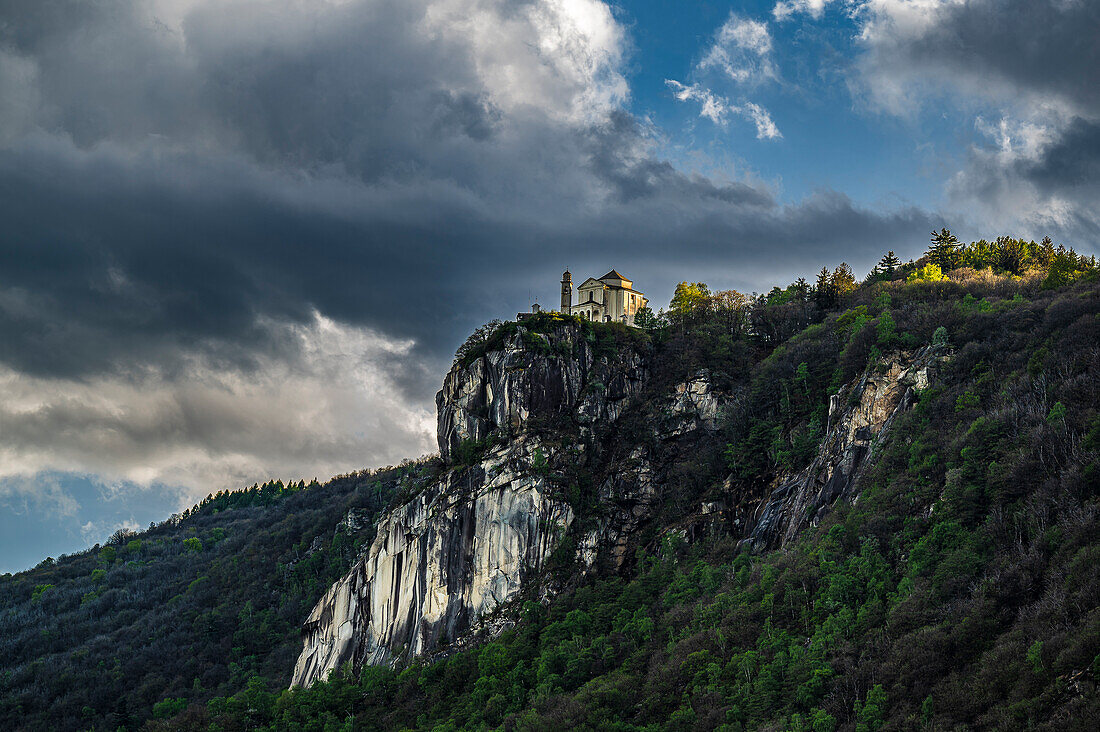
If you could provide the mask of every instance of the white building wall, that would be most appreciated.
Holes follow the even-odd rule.
[[[638,310],[645,305],[646,300],[641,293],[635,292],[632,288],[621,287],[613,285],[608,286],[606,280],[598,286],[578,287],[576,291],[577,302],[570,307],[570,313],[596,322],[624,322],[630,325],[634,325],[634,317]]]

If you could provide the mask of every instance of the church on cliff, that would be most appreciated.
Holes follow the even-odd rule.
[[[599,279],[589,277],[577,289],[577,302],[573,304],[573,288],[572,275],[568,270],[564,272],[561,282],[561,304],[560,311],[565,314],[578,315],[592,321],[605,322],[622,322],[633,326],[635,314],[649,302],[644,294],[634,289],[631,281],[613,269]]]

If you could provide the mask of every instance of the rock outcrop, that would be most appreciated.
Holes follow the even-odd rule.
[[[671,401],[666,410],[668,424],[660,432],[660,436],[665,439],[682,436],[700,427],[711,430],[716,429],[720,405],[720,396],[711,383],[708,374],[704,371],[697,374],[689,380],[676,385]]]
[[[911,405],[913,390],[927,388],[943,355],[941,349],[929,345],[913,355],[900,354],[886,359],[885,369],[867,372],[857,381],[844,387],[830,399],[829,424],[817,456],[809,467],[795,475],[780,479],[777,486],[757,508],[749,535],[745,540],[754,550],[783,545],[809,525],[816,525],[831,505],[841,498],[851,499],[853,488],[870,463],[867,459],[876,443],[882,440],[896,416]]]
[[[516,328],[502,346],[451,370],[437,396],[439,446],[444,459],[453,463],[461,448],[486,450],[472,465],[453,465],[439,480],[384,516],[368,552],[318,603],[303,626],[303,650],[294,670],[292,685],[307,685],[343,664],[384,664],[434,651],[460,639],[496,609],[512,601],[542,569],[574,519],[572,508],[547,478],[553,467],[577,457],[543,441],[531,427],[558,419],[584,433],[586,423],[614,423],[630,398],[639,394],[646,376],[645,354],[627,346],[599,358],[579,327],[565,323],[546,334]],[[499,444],[486,446],[490,436]]]
[[[304,649],[295,667],[293,684],[306,685],[345,662],[376,665],[433,650],[444,641],[457,638],[477,620],[516,596],[529,576],[538,573],[571,522],[573,515],[569,505],[550,496],[545,480],[529,473],[533,452],[539,449],[537,441],[524,440],[493,451],[477,467],[453,472],[383,518],[368,553],[360,559],[345,578],[331,588],[309,616],[303,629]]]
[[[566,415],[583,422],[615,422],[629,398],[639,394],[647,376],[645,354],[630,348],[618,350],[613,359],[597,357],[595,347],[577,326],[563,324],[546,333],[535,333],[518,326],[499,350],[493,350],[465,365],[456,365],[445,378],[442,390],[437,395],[437,437],[441,455],[445,461],[450,461],[464,440],[482,440],[493,434],[516,434],[532,420],[548,421]]]

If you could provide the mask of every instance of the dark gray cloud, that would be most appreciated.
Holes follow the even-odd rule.
[[[1071,245],[1086,253],[1097,251],[1100,238],[1100,145],[1100,124],[1077,117],[1058,130],[1029,130],[1038,140],[1013,146],[1011,127],[1000,133],[1000,145],[971,147],[965,168],[950,181],[949,193],[955,200],[969,205],[973,210],[984,211],[987,218],[1010,224],[1035,237],[1050,234],[1064,244]],[[1017,135],[1026,138],[1027,131]]]
[[[243,480],[260,466],[376,464],[424,444],[424,409],[454,348],[474,325],[555,295],[558,272],[620,267],[661,303],[678,279],[707,277],[716,286],[762,289],[843,259],[867,269],[886,248],[915,253],[938,218],[916,208],[877,213],[829,191],[788,206],[759,184],[688,175],[656,157],[648,129],[622,110],[626,84],[618,72],[625,44],[609,10],[595,3],[576,17],[558,4],[495,2],[203,2],[191,0],[73,2],[0,4],[0,221],[0,365],[25,392],[24,406],[5,412],[9,470],[88,469],[138,482],[184,480],[189,470],[205,480]],[[279,414],[306,413],[285,429],[271,429],[271,403],[286,405]],[[348,362],[331,328],[360,344]]]
[[[1100,115],[1100,47],[1094,42],[1100,25],[1100,6],[1088,0],[975,0],[934,3],[917,10],[901,0],[878,0],[866,3],[861,12],[864,23],[862,40],[869,53],[861,62],[865,78],[883,103],[903,103],[907,93],[955,95],[961,87],[983,99],[998,97],[1013,102],[1051,104],[1069,112],[1094,117]],[[966,102],[955,97],[951,103]]]
[[[985,137],[972,145],[964,166],[946,188],[953,207],[977,219],[981,229],[996,229],[1035,236],[1049,234],[1087,251],[1095,251],[1100,227],[1098,178],[1100,113],[1100,46],[1095,42],[1100,25],[1100,4],[1086,0],[978,0],[933,3],[918,10],[899,0],[873,0],[861,8],[863,56],[856,64],[863,87],[873,101],[889,111],[908,114],[921,107],[928,111],[940,106],[975,114],[977,131]]]
[[[1037,159],[1017,161],[1014,165],[1019,175],[1047,190],[1069,190],[1087,187],[1095,193],[1100,187],[1100,122],[1087,120],[1078,117],[1073,119],[1062,131],[1057,139],[1043,148]]]

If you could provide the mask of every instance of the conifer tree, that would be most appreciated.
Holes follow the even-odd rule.
[[[823,267],[817,276],[814,291],[815,298],[819,306],[823,309],[830,307],[834,304],[835,296],[832,284],[832,277],[827,267]]]
[[[1055,255],[1055,248],[1051,239],[1049,236],[1045,236],[1038,246],[1035,258],[1038,264],[1044,268],[1048,268],[1053,260]]]
[[[1023,241],[1006,236],[997,237],[995,244],[997,251],[996,265],[1001,270],[1016,275],[1020,275],[1026,269],[1028,257],[1027,247]]]
[[[901,260],[896,256],[893,250],[887,252],[880,260],[876,267],[878,271],[887,276],[887,278],[892,278],[896,270],[901,264]]]
[[[931,232],[931,246],[928,251],[928,255],[932,263],[937,264],[944,273],[955,268],[957,264],[959,245],[959,240],[948,229],[944,228],[939,232]]]

